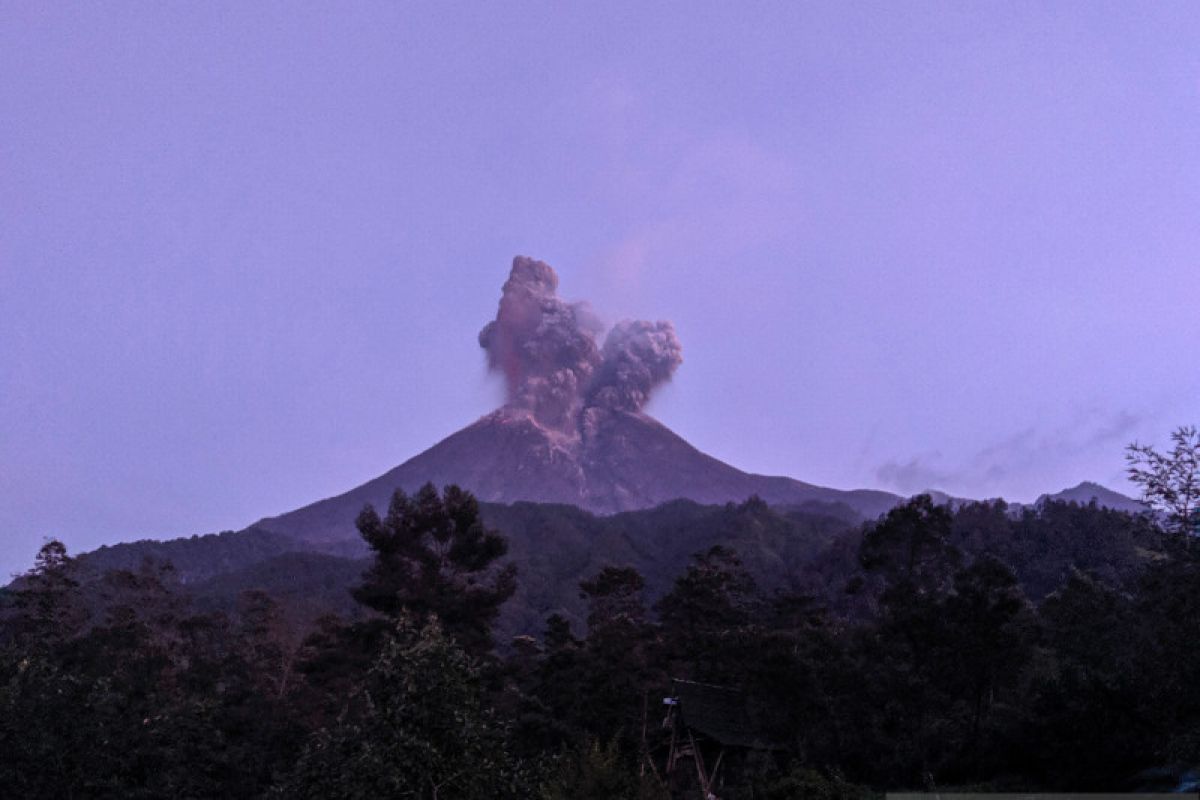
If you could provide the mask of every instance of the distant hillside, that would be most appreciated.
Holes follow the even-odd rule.
[[[818,506],[811,510],[771,508],[761,500],[712,507],[682,500],[645,510],[601,517],[573,506],[535,503],[483,504],[485,523],[502,531],[510,543],[509,559],[519,567],[519,589],[504,611],[499,625],[504,635],[540,632],[549,613],[560,613],[581,626],[585,608],[578,595],[578,582],[606,566],[632,565],[646,577],[648,597],[663,595],[694,554],[719,544],[738,550],[750,571],[768,589],[784,587],[799,579],[805,567],[848,526],[844,508]],[[108,547],[80,557],[89,570],[135,569],[147,558],[174,563],[181,580],[206,608],[232,609],[240,592],[250,589],[266,589],[291,608],[294,616],[310,619],[323,612],[351,613],[357,611],[347,592],[366,568],[368,552],[360,540],[344,541],[337,555],[316,550],[319,545],[255,529],[242,532],[160,542],[139,542]]]
[[[508,537],[510,561],[518,566],[518,592],[501,613],[500,641],[518,633],[539,633],[548,614],[561,613],[580,627],[586,611],[577,591],[579,581],[607,566],[631,565],[644,575],[650,600],[666,592],[694,554],[718,544],[735,549],[765,590],[792,588],[815,591],[841,613],[851,612],[854,602],[843,590],[858,569],[857,550],[862,528],[851,510],[835,505],[812,504],[801,508],[770,507],[761,500],[710,507],[681,499],[650,509],[603,516],[568,505],[528,503],[482,505],[485,522]],[[369,562],[369,553],[360,540],[346,540],[333,553],[319,551],[321,545],[254,529],[243,532],[161,542],[140,542],[103,548],[80,557],[89,570],[136,569],[146,557],[173,562],[182,581],[204,608],[232,610],[241,591],[263,588],[281,600],[295,619],[308,621],[327,611],[348,615],[361,613],[348,594]],[[1013,566],[1031,598],[1040,599],[1059,586],[1072,570],[1083,570],[1117,586],[1146,559],[1158,540],[1148,520],[1104,507],[1049,500],[1036,506],[1020,507],[997,502],[961,504],[956,513],[952,540],[969,557],[988,553]]]
[[[1012,568],[1028,597],[1038,603],[1058,589],[1075,572],[1086,573],[1111,586],[1122,587],[1149,561],[1161,558],[1162,536],[1149,517],[1096,504],[1046,498],[1033,505],[1008,504],[1003,501],[967,502],[956,505],[950,540],[968,560],[991,555]],[[852,579],[861,574],[857,556],[864,528],[846,528],[806,568],[804,578],[839,614],[854,615],[862,610],[862,597],[845,593]]]
[[[324,614],[334,613],[350,619],[365,615],[364,609],[353,601],[348,588],[357,584],[363,572],[370,564],[367,558],[349,558],[314,552],[287,552],[189,585],[189,590],[203,609],[231,612],[236,609],[239,596],[247,590],[260,589],[269,593],[287,610],[291,619],[301,627]]]
[[[634,566],[645,575],[651,596],[662,593],[695,552],[720,544],[738,549],[750,570],[769,588],[788,585],[810,571],[820,552],[826,565],[848,538],[837,536],[887,512],[905,499],[884,491],[831,489],[784,477],[747,473],[704,453],[642,411],[655,389],[668,380],[682,361],[681,347],[669,322],[629,321],[615,324],[602,341],[590,315],[557,295],[558,278],[549,264],[517,256],[505,283],[496,318],[485,326],[478,339],[491,367],[506,377],[506,404],[382,475],[344,493],[260,521],[241,532],[104,547],[82,558],[95,571],[137,567],[143,559],[173,562],[183,583],[218,607],[243,589],[263,587],[284,598],[298,614],[349,608],[343,589],[357,579],[366,553],[353,521],[368,503],[383,512],[396,489],[413,492],[426,483],[467,488],[484,504],[484,518],[510,539],[510,560],[521,569],[520,590],[503,614],[506,631],[536,630],[552,611],[578,620],[582,612],[575,585],[607,564]],[[1040,500],[1038,507],[1054,500],[1090,502],[1124,511],[1142,511],[1137,502],[1095,484],[1087,483]],[[1080,560],[1051,552],[1046,556],[1053,569]],[[935,492],[937,499],[961,510],[972,502]],[[838,552],[836,557],[849,560],[838,569],[853,569],[853,552]],[[1031,510],[1008,506],[1010,517]]]
[[[607,566],[633,565],[646,579],[649,600],[665,593],[693,555],[717,544],[734,548],[763,588],[813,590],[841,613],[852,612],[853,598],[845,595],[846,584],[858,570],[857,548],[863,528],[844,507],[812,505],[797,509],[771,507],[759,500],[710,507],[679,499],[652,509],[601,516],[567,505],[527,503],[482,505],[486,523],[509,537],[509,558],[518,568],[518,590],[500,617],[500,641],[517,633],[539,633],[548,614],[561,613],[580,627],[585,613],[577,583]],[[108,547],[81,557],[90,570],[135,569],[146,558],[174,561],[181,579],[206,608],[232,609],[241,590],[264,589],[280,598],[298,619],[310,620],[322,612],[361,613],[348,595],[371,555],[360,541],[342,542],[337,554],[317,551],[318,544],[251,529],[242,533]],[[1133,573],[1158,541],[1148,520],[1098,506],[1050,500],[1036,506],[1012,506],[1001,503],[967,503],[955,512],[954,541],[967,555],[992,554],[1012,566],[1035,601],[1054,591],[1073,570],[1086,571],[1116,586]]]
[[[1100,506],[1130,513],[1141,513],[1150,510],[1144,503],[1096,483],[1084,481],[1072,488],[1066,489],[1056,494],[1042,495],[1037,502],[1054,501],[1073,502],[1085,505],[1094,501]]]
[[[251,527],[243,531],[185,537],[165,541],[142,540],[114,545],[106,545],[82,555],[80,560],[89,568],[99,572],[117,569],[137,569],[144,559],[160,562],[169,562],[175,567],[181,581],[185,583],[196,583],[236,571],[270,558],[299,549],[294,539],[285,535]]]

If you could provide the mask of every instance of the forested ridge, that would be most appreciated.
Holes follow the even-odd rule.
[[[894,789],[1071,790],[1173,789],[1185,768],[1200,763],[1200,667],[1189,655],[1200,635],[1200,551],[1154,517],[1065,502],[1015,510],[999,502],[941,506],[921,495],[873,522],[853,526],[833,515],[766,507],[761,501],[711,508],[682,503],[608,519],[525,503],[484,514],[469,492],[429,487],[356,519],[367,557],[360,562],[330,555],[270,553],[277,541],[245,541],[266,572],[183,581],[172,564],[152,558],[122,568],[72,556],[55,540],[41,548],[33,568],[0,595],[0,787],[19,797],[235,797],[608,798],[697,797],[705,773],[720,798],[863,797]],[[711,738],[705,769],[667,762],[678,727],[662,726],[665,715],[690,711],[694,730]],[[546,576],[554,572],[573,585],[571,602],[559,602]],[[287,593],[288,573],[326,590]],[[721,701],[702,710],[688,686]],[[522,528],[518,559],[505,525]],[[570,544],[610,537],[596,550]]]

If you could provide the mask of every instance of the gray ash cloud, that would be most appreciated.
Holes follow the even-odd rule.
[[[645,405],[656,388],[670,379],[682,360],[681,345],[670,322],[639,321],[622,321],[614,326],[608,334],[601,352],[601,364],[590,388],[588,405],[621,410],[638,411]]]
[[[669,380],[682,360],[682,348],[670,322],[624,321],[612,327],[600,347],[598,340],[604,328],[584,303],[569,303],[557,296],[558,278],[553,269],[543,262],[518,255],[504,286],[496,319],[488,323],[479,334],[479,344],[487,352],[489,367],[505,375],[508,405],[530,410],[540,423],[559,428],[576,428],[584,412],[590,409],[640,411],[657,387]]]

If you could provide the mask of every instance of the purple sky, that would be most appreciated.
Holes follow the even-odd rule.
[[[0,18],[0,575],[27,566],[44,535],[62,536],[75,551],[111,541],[233,528],[351,487],[397,464],[493,407],[501,395],[474,337],[494,311],[513,254],[530,254],[558,268],[564,297],[590,300],[605,318],[673,319],[684,347],[684,365],[650,410],[699,447],[742,468],[841,487],[924,488],[1025,500],[1090,478],[1121,488],[1122,447],[1134,438],[1163,442],[1173,425],[1200,421],[1200,7],[1193,3],[701,4],[500,4],[2,3]]]

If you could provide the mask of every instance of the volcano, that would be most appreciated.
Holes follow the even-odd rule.
[[[607,329],[585,303],[567,302],[558,296],[558,276],[547,263],[518,255],[504,284],[496,318],[485,325],[478,336],[490,369],[504,376],[508,399],[500,408],[388,472],[348,492],[257,523],[255,527],[315,542],[334,542],[356,536],[352,522],[365,503],[384,508],[396,488],[412,492],[428,481],[439,487],[455,483],[488,503],[533,502],[567,504],[604,515],[656,506],[677,498],[708,504],[743,501],[752,496],[777,505],[842,504],[860,516],[873,517],[900,501],[895,495],[873,491],[844,492],[810,485],[788,478],[748,474],[703,453],[642,411],[655,390],[670,379],[682,360],[682,348],[670,321],[623,320]]]
[[[901,501],[897,495],[871,490],[844,491],[816,486],[792,479],[746,473],[702,452],[652,417],[640,412],[612,411],[589,434],[573,437],[541,425],[528,410],[504,406],[384,474],[345,493],[257,523],[254,527],[314,542],[333,542],[358,536],[352,522],[366,503],[383,510],[397,487],[411,493],[428,481],[439,487],[454,483],[473,492],[482,502],[503,503],[526,501],[573,505],[602,515],[653,507],[675,499],[687,499],[706,504],[741,502],[754,495],[775,506],[841,505],[868,519],[876,516]]]

